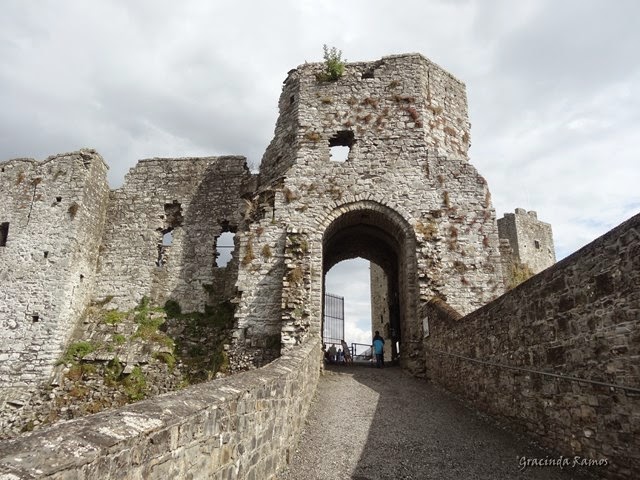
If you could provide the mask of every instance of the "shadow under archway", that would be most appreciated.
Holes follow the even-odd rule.
[[[389,322],[385,327],[383,333],[393,347],[393,357],[399,359],[402,366],[418,374],[423,369],[422,362],[409,360],[421,358],[421,345],[419,341],[419,326],[416,313],[417,300],[415,246],[415,238],[411,226],[396,211],[374,202],[357,202],[339,208],[336,216],[326,228],[323,238],[323,294],[324,292],[324,276],[335,265],[344,260],[361,257],[380,266],[388,278]],[[399,352],[395,351],[396,345],[400,345]]]

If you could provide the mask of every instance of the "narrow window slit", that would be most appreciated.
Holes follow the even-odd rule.
[[[8,221],[3,223],[0,223],[0,246],[6,246],[8,237],[9,225]]]

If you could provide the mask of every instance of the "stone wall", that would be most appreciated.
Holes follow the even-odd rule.
[[[119,409],[56,425],[18,440],[3,443],[0,447],[0,474],[11,480],[41,478],[79,478],[164,480],[169,478],[212,479],[269,479],[285,466],[303,425],[317,383],[321,360],[320,342],[315,338],[283,356],[264,368],[203,384]]]
[[[17,159],[0,164],[0,187],[3,197],[0,207],[0,223],[8,225],[5,245],[0,247],[0,384],[4,387],[16,387],[33,385],[48,377],[89,300],[94,282],[94,272],[105,216],[108,194],[106,175],[107,167],[102,158],[92,150],[82,150],[78,152],[53,156],[42,162],[29,159]]]
[[[105,232],[98,267],[98,282],[94,295],[96,299],[112,298],[109,307],[127,310],[135,306],[143,296],[150,297],[153,303],[162,305],[168,299],[178,300],[184,311],[203,311],[211,292],[217,293],[221,300],[233,295],[237,261],[223,268],[216,267],[216,239],[225,231],[236,231],[242,219],[241,204],[243,195],[255,187],[244,157],[204,157],[196,158],[142,160],[127,174],[123,188],[111,192]]]
[[[389,294],[388,279],[383,269],[374,263],[370,263],[370,282],[371,312],[372,326],[371,324],[372,336],[377,330],[385,339],[385,348],[384,353],[385,361],[391,361],[394,351],[391,340],[395,335],[391,332],[391,328],[389,305]]]
[[[428,311],[429,336],[425,338],[427,373],[430,379],[470,400],[474,406],[500,418],[532,435],[542,444],[565,455],[597,459],[606,458],[610,465],[605,472],[612,478],[637,478],[640,474],[640,370],[637,365],[640,354],[640,289],[640,214],[494,301],[461,319]]]

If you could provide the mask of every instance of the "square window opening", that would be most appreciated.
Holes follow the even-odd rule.
[[[329,141],[330,153],[330,161],[343,162],[348,160],[351,149],[355,142],[355,140],[353,132],[348,130],[338,131],[334,136],[332,136]]]

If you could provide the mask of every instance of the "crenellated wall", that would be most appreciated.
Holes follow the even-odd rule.
[[[551,225],[538,220],[536,211],[527,211],[521,208],[516,208],[514,213],[505,213],[503,217],[497,220],[499,235],[501,239],[507,239],[512,249],[513,261],[527,265],[533,273],[538,273],[554,264],[556,260]]]
[[[476,407],[502,419],[533,436],[542,444],[565,455],[608,460],[610,467],[606,470],[612,478],[631,478],[640,471],[640,344],[640,215],[636,215],[608,233],[484,307],[460,319],[428,304],[426,308],[429,335],[425,339],[427,373],[430,379],[465,397]]]

